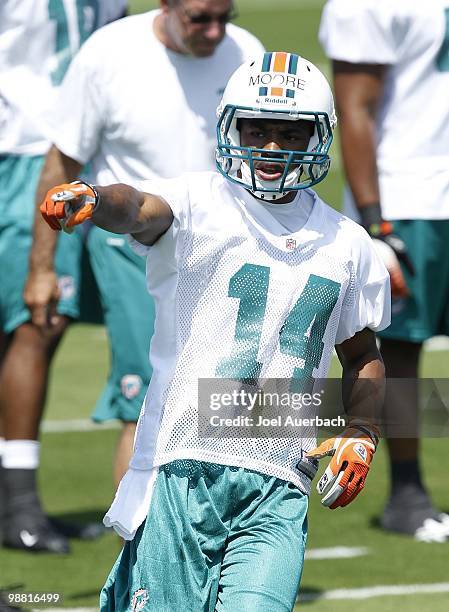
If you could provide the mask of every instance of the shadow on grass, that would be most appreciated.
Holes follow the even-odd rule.
[[[409,534],[404,534],[398,531],[393,532],[388,530],[384,529],[381,524],[381,516],[374,516],[370,518],[369,524],[371,528],[381,531],[385,534],[388,534],[393,533],[396,535],[407,535]],[[443,513],[449,515],[449,510],[447,509],[443,509],[445,510],[440,510],[440,513]]]
[[[314,587],[306,586],[302,587],[301,585],[299,592],[297,600],[297,604],[305,605],[312,603],[321,597],[324,589]]]
[[[54,528],[55,528],[64,535],[69,538],[84,540],[92,540],[96,539],[104,534],[108,531],[104,526],[102,522],[106,509],[93,509],[88,511],[60,513],[50,516],[50,520]]]

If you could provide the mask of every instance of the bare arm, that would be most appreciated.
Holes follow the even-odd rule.
[[[376,159],[376,127],[375,120],[380,100],[383,95],[386,66],[380,65],[355,64],[339,61],[334,61],[333,66],[336,101],[340,123],[341,144],[345,173],[356,204],[360,208],[378,203],[380,199]]]
[[[333,64],[336,99],[340,120],[341,146],[346,177],[361,218],[361,223],[375,240],[374,244],[390,273],[392,294],[405,297],[409,293],[399,261],[410,274],[414,275],[414,269],[405,244],[398,236],[394,235],[392,224],[384,221],[381,208],[379,182],[376,158],[376,116],[384,91],[385,77],[387,65],[353,64],[334,60]]]
[[[142,192],[123,184],[117,184],[104,187],[96,187],[99,197],[99,203],[92,216],[93,223],[99,227],[115,233],[130,233],[142,244],[150,246],[154,244],[162,234],[166,232],[173,221],[173,213],[165,200],[158,196]]]
[[[336,351],[343,368],[342,380],[343,384],[343,401],[346,412],[350,417],[368,420],[375,423],[379,423],[385,394],[385,373],[383,361],[376,344],[375,335],[371,330],[365,329],[336,347]]]
[[[318,492],[323,496],[321,502],[332,509],[351,503],[363,489],[369,469],[378,441],[378,424],[384,396],[385,377],[383,363],[376,345],[374,333],[370,329],[365,329],[336,347],[337,353],[343,368],[343,400],[346,411],[350,418],[348,425],[341,435],[324,441],[316,448],[307,453],[307,458],[320,459],[326,456],[331,456],[331,460],[317,484]]]

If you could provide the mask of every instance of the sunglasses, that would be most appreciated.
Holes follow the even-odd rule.
[[[224,25],[235,19],[238,15],[237,11],[234,6],[227,12],[220,15],[213,16],[207,13],[191,13],[184,7],[182,3],[178,3],[178,5],[182,10],[189,23],[193,25],[208,25],[212,22],[216,20],[219,24]]]

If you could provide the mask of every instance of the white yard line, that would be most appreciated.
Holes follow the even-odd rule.
[[[41,428],[43,432],[48,433],[80,432],[85,431],[115,430],[121,427],[120,421],[108,421],[103,424],[99,424],[95,423],[89,419],[78,419],[76,420],[45,420]]]
[[[349,589],[338,589],[314,593],[305,593],[299,596],[297,601],[302,602],[320,600],[353,600],[366,599],[384,596],[395,596],[421,594],[432,594],[449,592],[449,583],[430,583],[426,584],[390,585],[381,585],[368,587]]]
[[[307,560],[339,559],[359,557],[369,554],[369,549],[365,547],[352,547],[336,546],[338,547],[324,548],[319,548],[307,550],[306,549],[305,558]]]

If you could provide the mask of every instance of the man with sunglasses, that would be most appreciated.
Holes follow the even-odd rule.
[[[160,9],[128,17],[118,24],[105,28],[84,46],[65,79],[50,130],[53,146],[48,155],[38,190],[38,200],[55,183],[73,180],[83,172],[83,166],[90,164],[89,180],[101,183],[130,182],[157,177],[167,178],[186,171],[211,169],[214,163],[215,129],[215,110],[230,74],[249,57],[264,48],[252,34],[228,22],[236,15],[232,0],[161,0]],[[126,469],[132,449],[136,422],[151,375],[148,359],[149,341],[153,329],[154,305],[146,290],[144,261],[133,252],[123,237],[93,227],[86,238],[90,261],[99,291],[111,347],[111,369],[106,387],[96,406],[93,418],[98,421],[116,418],[124,423],[118,444],[113,477],[118,482]],[[36,335],[43,329],[56,326],[57,278],[53,265],[55,234],[38,218],[35,223],[35,237],[31,257],[30,274],[25,293]]]
[[[330,164],[329,151],[336,120],[331,90],[323,74],[310,62],[292,53],[263,53],[239,67],[228,82],[218,111],[216,172],[186,173],[176,179],[144,181],[140,191],[124,184],[98,188],[80,181],[51,188],[40,208],[50,228],[68,230],[90,219],[98,226],[129,234],[136,251],[147,257],[148,287],[156,302],[156,325],[150,353],[154,372],[139,421],[134,456],[104,522],[128,540],[101,594],[101,610],[210,611],[288,612],[293,609],[302,570],[307,531],[308,497],[319,457],[333,456],[317,485],[324,505],[333,509],[350,504],[362,490],[379,439],[375,418],[383,402],[384,371],[373,333],[389,324],[390,292],[388,272],[376,254],[365,230],[323,203],[311,188],[326,177]],[[304,424],[289,431],[286,423],[258,425],[273,404],[264,404],[265,388],[284,390],[289,398],[327,375],[334,346],[343,366],[344,400],[347,417],[344,432],[316,447],[316,407],[306,402],[296,409]],[[255,391],[259,398],[254,413],[238,398]],[[274,408],[281,420],[291,412],[285,403]],[[232,403],[224,397],[232,391]]]

